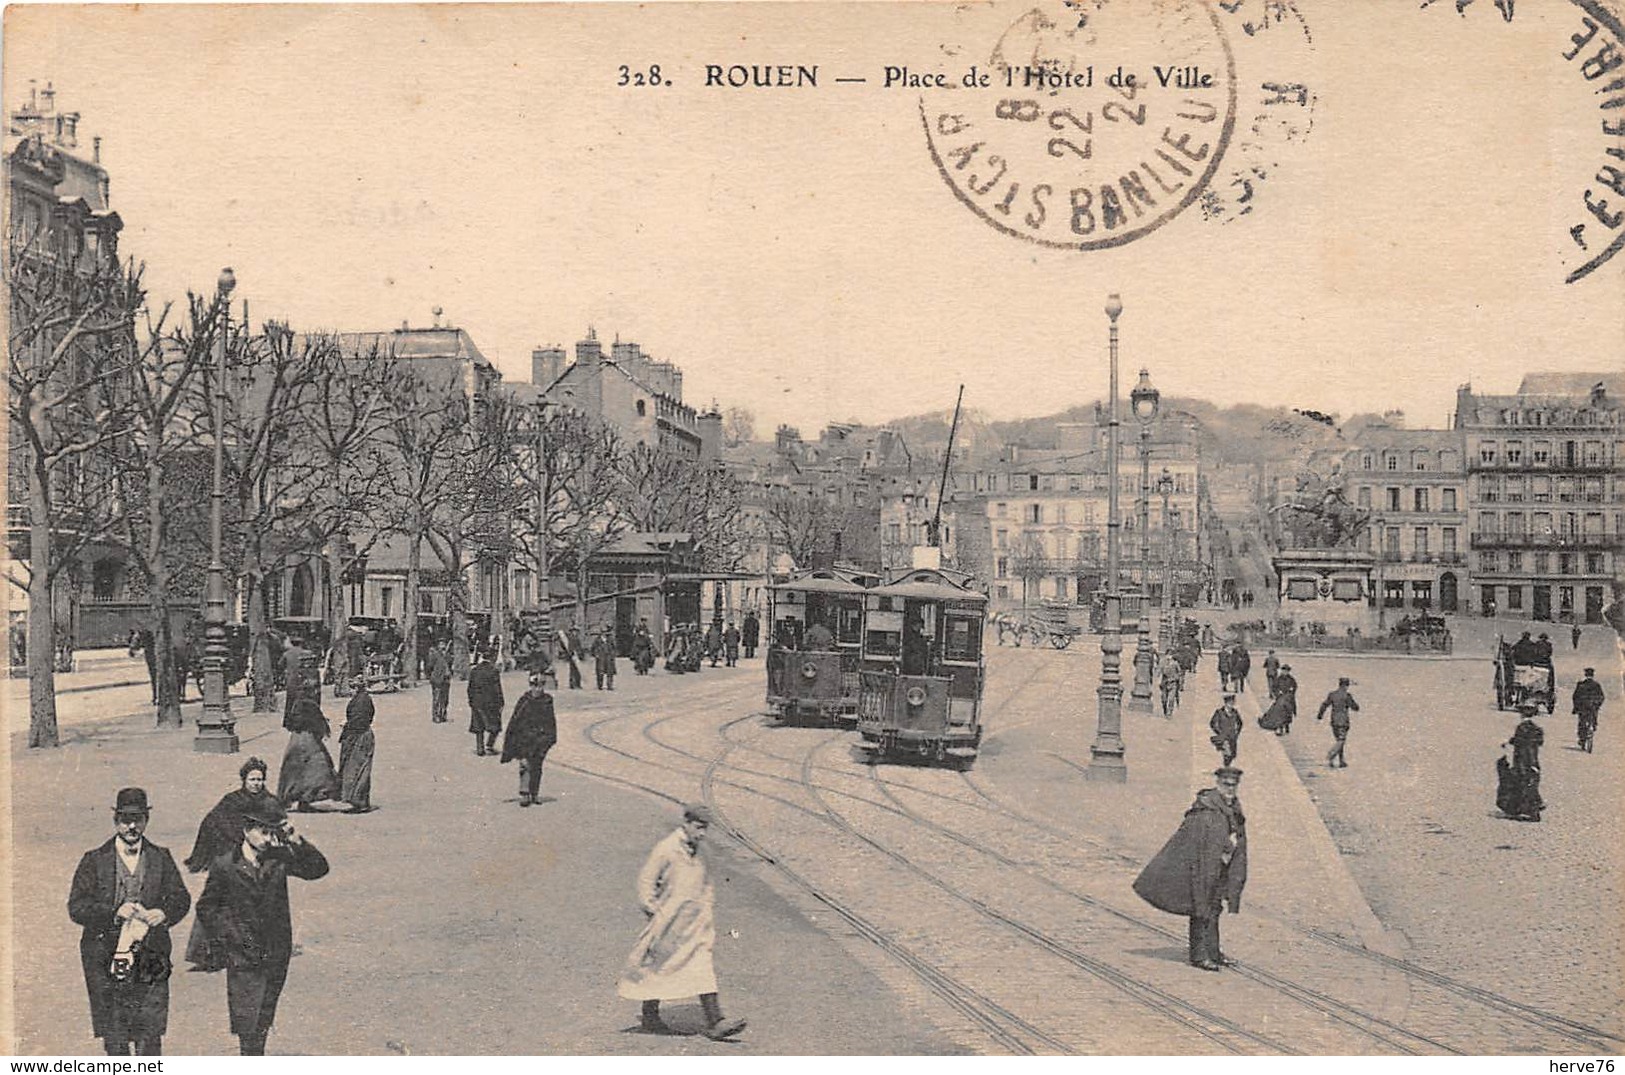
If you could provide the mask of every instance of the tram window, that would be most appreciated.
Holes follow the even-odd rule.
[[[861,609],[854,607],[843,607],[839,609],[838,641],[845,644],[856,644],[861,641],[862,621]]]
[[[864,649],[867,655],[879,657],[896,657],[901,653],[902,643],[902,631],[882,631],[870,629],[867,633],[867,638]]]
[[[949,616],[945,620],[944,659],[950,661],[976,661],[979,657],[979,634],[977,620],[965,617]]]

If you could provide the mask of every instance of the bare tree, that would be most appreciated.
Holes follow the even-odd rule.
[[[9,299],[8,356],[8,413],[12,457],[8,469],[8,503],[26,491],[29,538],[26,558],[14,558],[24,574],[8,578],[29,594],[27,641],[30,717],[28,746],[58,746],[54,677],[57,634],[55,584],[59,575],[77,563],[79,551],[108,532],[114,524],[107,512],[116,506],[106,468],[89,464],[104,447],[127,434],[111,384],[131,365],[130,327],[143,299],[140,269],[104,260],[90,260],[37,237],[10,235],[4,276]]]
[[[1042,539],[1030,532],[1022,532],[1013,547],[1010,558],[1010,571],[1022,581],[1022,604],[1025,611],[1028,602],[1030,587],[1044,576],[1049,563]]]
[[[652,532],[686,532],[692,536],[696,555],[708,570],[732,570],[742,557],[744,537],[739,528],[743,497],[738,483],[726,472],[661,448],[638,444],[621,453],[617,467],[622,488],[618,500],[619,513],[631,529]]]
[[[184,325],[170,328],[168,304],[155,318],[149,313],[141,340],[130,340],[137,361],[119,385],[128,402],[130,437],[121,442],[115,457],[119,500],[124,506],[121,537],[131,559],[144,577],[148,594],[159,727],[182,727],[178,682],[186,670],[177,670],[170,612],[179,575],[190,573],[193,592],[198,591],[199,569],[208,551],[197,539],[208,527],[208,503],[194,493],[205,486],[207,415],[187,405],[196,401],[195,385],[219,344],[219,326],[225,311],[218,297],[212,301],[189,295]]]
[[[562,508],[559,521],[564,554],[576,581],[576,626],[585,627],[590,565],[592,558],[619,538],[630,526],[617,501],[623,487],[619,458],[623,448],[618,434],[614,428],[582,414],[565,414],[560,442],[551,448],[560,456],[559,463],[564,479],[562,485]]]
[[[770,537],[776,548],[782,549],[799,569],[811,566],[821,552],[831,547],[832,535],[839,524],[839,512],[827,501],[810,493],[793,490],[777,490],[769,496],[763,515]]]

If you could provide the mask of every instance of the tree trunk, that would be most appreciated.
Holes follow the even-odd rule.
[[[578,556],[576,570],[576,581],[575,626],[586,638],[589,633],[587,614],[588,583],[589,575],[586,556]]]
[[[404,671],[407,683],[413,687],[418,683],[418,615],[421,599],[421,555],[422,535],[415,532],[409,541],[407,574],[404,597]]]
[[[30,545],[29,609],[27,631],[27,664],[29,680],[29,748],[56,747],[59,743],[54,682],[55,638],[55,614],[50,570],[53,551],[46,480],[36,460],[30,460],[29,476]],[[35,420],[40,423],[42,436],[44,418],[42,414]]]
[[[466,611],[467,583],[460,571],[453,570],[448,595],[448,609],[452,638],[453,670],[459,679],[467,680],[470,662],[470,649]],[[452,557],[454,561],[460,560],[460,555]]]
[[[328,662],[336,697],[350,696],[352,675],[359,670],[349,669],[346,623],[347,619],[343,605],[343,575],[345,566],[339,538],[335,537],[327,542],[326,551],[328,583],[327,590],[327,616],[330,633],[330,646]]]
[[[146,560],[148,570],[149,606],[152,616],[151,631],[154,642],[154,674],[157,678],[156,727],[182,728],[184,724],[177,686],[170,621],[168,588],[170,581],[167,565],[165,517],[164,476],[162,463],[150,459],[147,468],[147,512],[148,520]]]
[[[265,606],[264,579],[257,571],[246,574],[248,602],[247,620],[252,649],[251,678],[252,712],[273,712],[276,707],[276,697],[274,663],[275,659],[269,634]],[[295,674],[297,670],[288,670],[289,675]]]

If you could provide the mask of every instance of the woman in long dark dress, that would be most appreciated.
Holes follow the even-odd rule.
[[[349,804],[349,812],[362,813],[371,810],[370,793],[375,746],[375,738],[372,726],[376,710],[363,676],[355,679],[355,692],[346,710],[346,722],[340,734],[341,753],[340,760],[341,798]]]
[[[1502,746],[1511,746],[1513,754],[1507,773],[1505,793],[1498,796],[1498,803],[1506,814],[1518,820],[1539,822],[1544,805],[1540,792],[1541,769],[1538,753],[1544,741],[1544,733],[1534,720],[1536,707],[1524,704],[1518,708],[1523,718],[1517,726],[1510,740]]]
[[[297,700],[294,708],[286,719],[291,733],[279,774],[278,798],[290,809],[306,811],[311,803],[339,798],[340,785],[331,756],[323,741],[331,734],[330,727],[317,701],[307,696]]]

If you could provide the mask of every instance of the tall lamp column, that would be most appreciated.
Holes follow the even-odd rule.
[[[1135,675],[1129,709],[1140,712],[1152,712],[1152,665],[1154,660],[1151,637],[1149,571],[1150,567],[1149,500],[1151,492],[1149,473],[1149,461],[1151,426],[1158,412],[1161,394],[1150,384],[1148,370],[1142,368],[1137,385],[1131,393],[1131,407],[1141,426],[1139,446],[1140,468],[1139,526],[1140,532],[1139,569],[1139,605],[1138,638],[1135,660]]]
[[[1170,501],[1175,485],[1169,469],[1163,468],[1156,488],[1162,499],[1162,525],[1164,540],[1163,582],[1161,598],[1162,613],[1160,618],[1159,647],[1165,661],[1169,658],[1173,635],[1173,560],[1175,545],[1173,532],[1170,526]]]
[[[1123,309],[1120,297],[1115,292],[1108,297],[1105,312],[1109,319],[1109,368],[1110,372],[1107,471],[1108,484],[1107,571],[1104,599],[1104,629],[1101,642],[1102,671],[1097,693],[1097,732],[1091,747],[1091,760],[1086,774],[1091,780],[1126,783],[1128,772],[1124,757],[1125,749],[1121,734],[1121,686],[1120,657],[1122,651],[1119,567],[1119,503],[1118,476],[1119,450],[1118,319]]]
[[[210,561],[206,586],[204,680],[203,705],[194,742],[194,753],[236,753],[239,747],[225,681],[228,648],[226,638],[226,584],[223,548],[224,459],[223,451],[228,345],[230,325],[230,298],[237,282],[231,268],[222,269],[216,285],[220,322],[213,414],[213,468],[210,521]]]
[[[555,642],[551,625],[550,569],[548,539],[549,526],[548,501],[549,488],[546,437],[546,401],[538,397],[535,414],[536,428],[535,442],[536,468],[536,522],[537,534],[535,551],[540,642],[550,666],[555,658]]]

